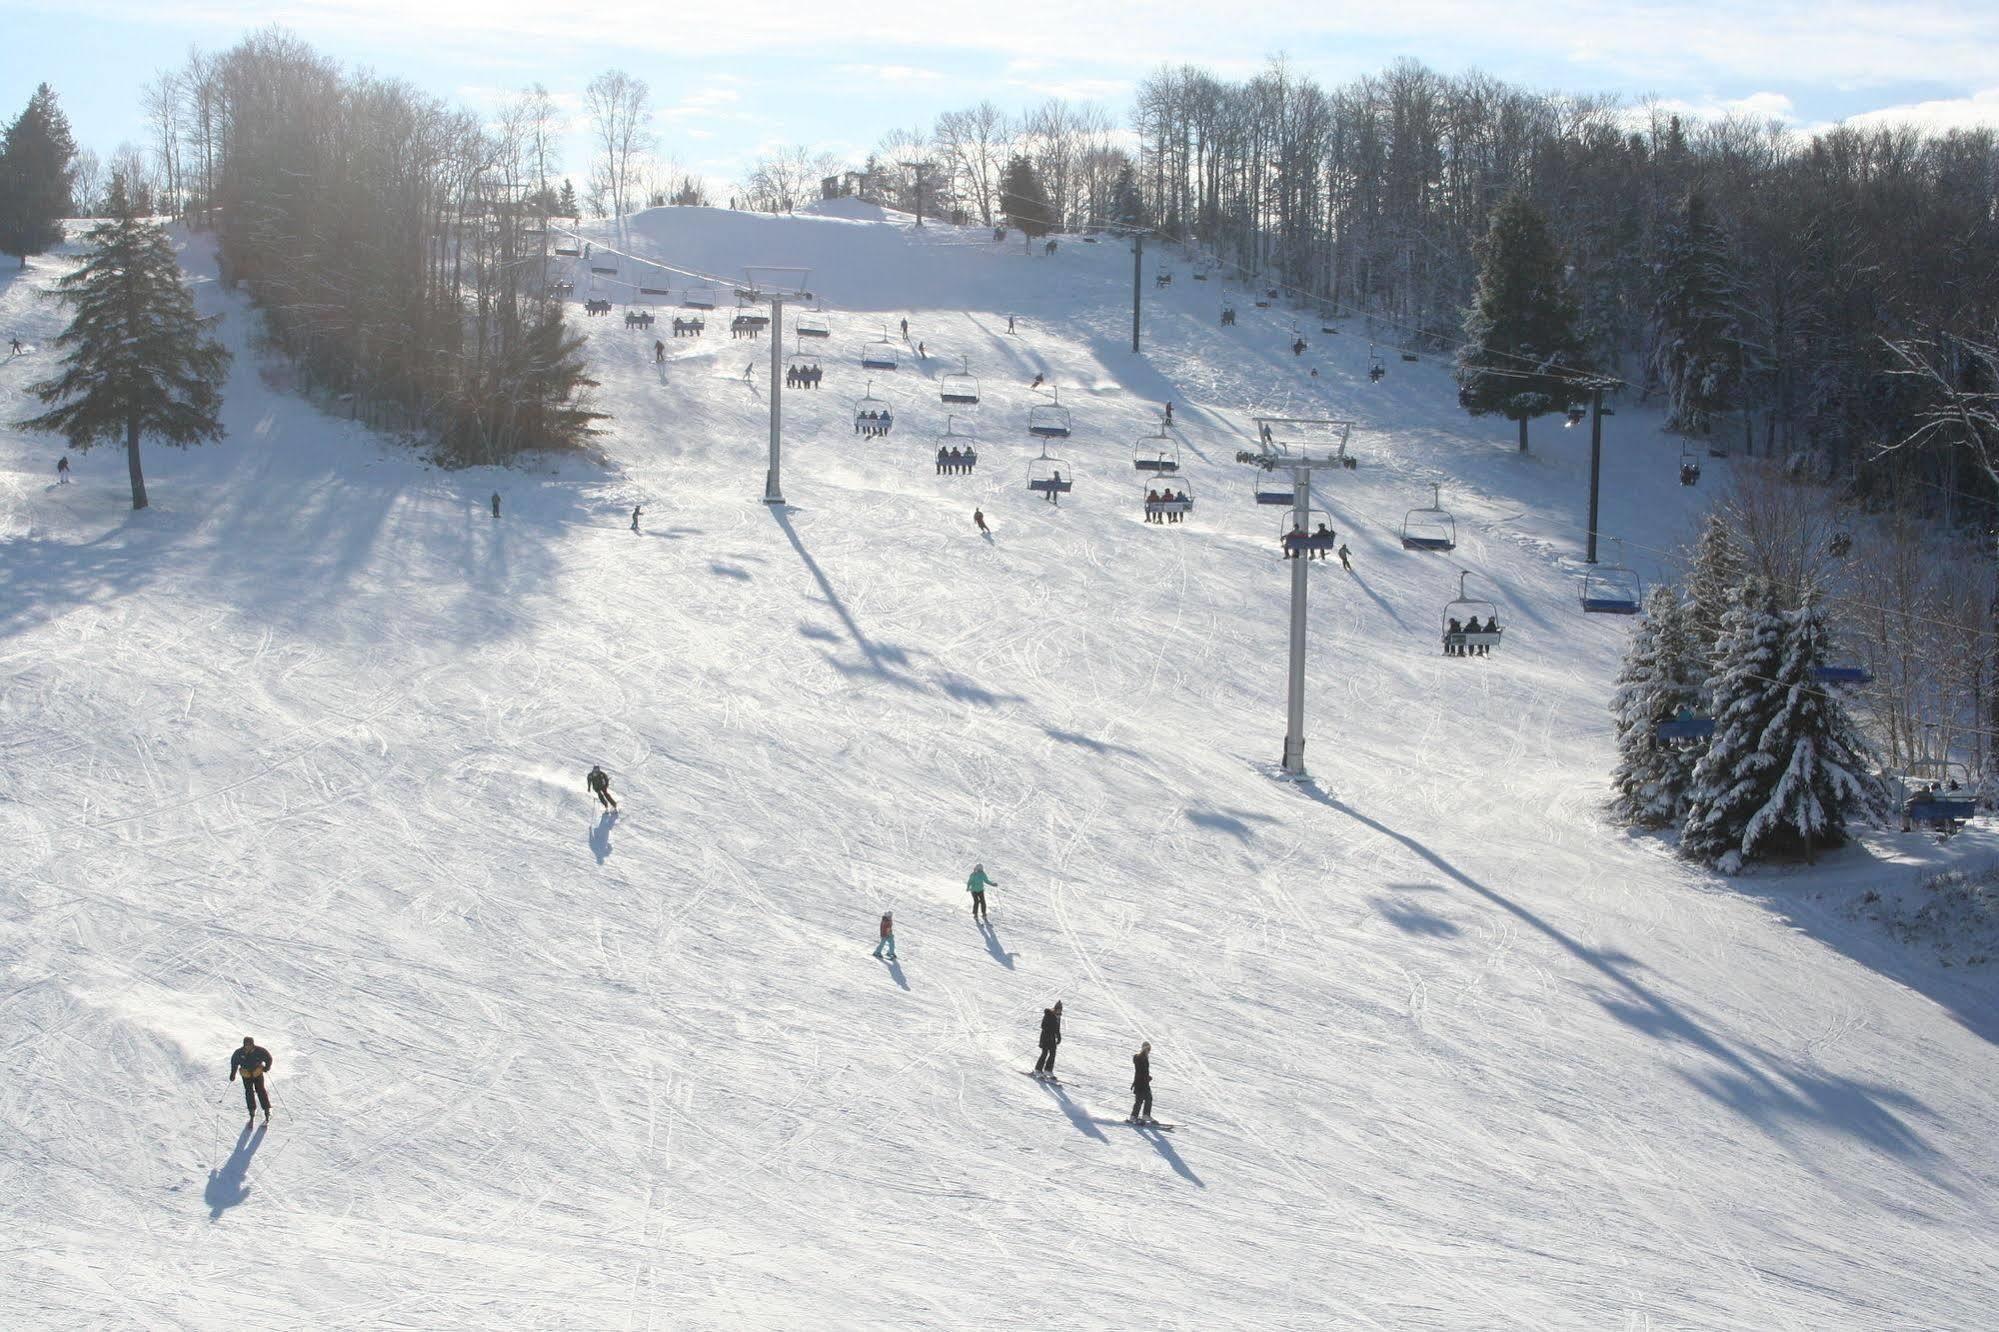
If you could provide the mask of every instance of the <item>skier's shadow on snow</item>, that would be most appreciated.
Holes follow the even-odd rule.
[[[589,834],[589,844],[598,864],[604,864],[612,853],[611,832],[617,821],[617,811],[607,809],[603,811],[602,815]]]
[[[1171,1144],[1166,1133],[1139,1125],[1135,1131],[1145,1138],[1167,1162],[1177,1174],[1199,1188],[1205,1189],[1205,1184],[1180,1156]]]
[[[1015,954],[1007,952],[1001,944],[993,927],[988,923],[983,923],[981,931],[986,947],[990,955],[1003,966],[1010,970],[1015,968]]]
[[[893,958],[884,958],[883,960],[891,977],[900,988],[906,992],[910,990],[910,986],[898,961]]]
[[[1374,591],[1361,574],[1356,571],[1351,574],[1353,580],[1370,599],[1387,614],[1397,627],[1406,631],[1408,627],[1392,604]]]
[[[1086,1110],[1071,1099],[1059,1083],[1043,1081],[1039,1085],[1054,1097],[1059,1107],[1074,1126],[1081,1132],[1099,1142],[1107,1143],[1107,1138]]]
[[[203,1200],[209,1208],[211,1222],[219,1220],[223,1212],[244,1202],[250,1190],[246,1178],[248,1168],[253,1157],[264,1138],[267,1125],[253,1129],[246,1124],[228,1161],[218,1169],[211,1169]]]
[[[1395,830],[1328,794],[1309,778],[1294,784],[1301,793],[1403,846],[1453,882],[1508,913],[1608,980],[1614,988],[1591,995],[1609,1014],[1645,1035],[1698,1050],[1714,1062],[1710,1069],[1676,1070],[1687,1082],[1781,1140],[1789,1123],[1813,1123],[1850,1135],[1904,1160],[1936,1162],[1939,1154],[1897,1112],[1933,1117],[1922,1101],[1897,1089],[1831,1074],[1739,1040],[1731,1042],[1708,1030],[1691,1014],[1628,973],[1639,964],[1622,955],[1590,948],[1518,903],[1476,881],[1415,838]],[[1924,1175],[1954,1193],[1959,1190],[1925,1168]]]

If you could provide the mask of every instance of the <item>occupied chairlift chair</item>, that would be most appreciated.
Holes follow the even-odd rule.
[[[886,401],[875,398],[872,393],[872,380],[866,383],[864,395],[854,403],[854,418],[857,433],[875,432],[884,435],[893,428],[892,408]]]
[[[1644,594],[1643,580],[1637,573],[1622,562],[1622,540],[1617,542],[1620,558],[1616,563],[1598,566],[1586,572],[1580,596],[1583,611],[1590,613],[1631,615],[1640,613]]]
[[[1682,486],[1692,486],[1698,483],[1701,473],[1701,464],[1697,453],[1690,442],[1683,442],[1679,462],[1679,479]]]
[[[1433,501],[1432,505],[1413,508],[1406,512],[1401,529],[1401,544],[1405,550],[1450,551],[1455,548],[1455,519],[1440,503],[1440,484],[1433,484]]]
[[[1071,435],[1071,419],[1069,411],[1059,404],[1059,388],[1052,388],[1051,393],[1053,399],[1050,403],[1037,405],[1030,409],[1027,430],[1030,435],[1041,439],[1066,438]]]
[[[1658,723],[1655,728],[1655,738],[1662,743],[1684,743],[1710,738],[1715,730],[1714,718],[1698,716],[1689,708],[1682,707],[1675,717]]]
[[[960,451],[959,466],[963,472],[970,473],[975,469],[977,461],[976,438],[972,433],[955,430],[956,416],[947,414],[946,428],[936,436],[936,451],[943,455],[953,448]]]
[[[976,405],[980,399],[980,385],[978,379],[969,372],[969,361],[967,356],[963,361],[964,369],[960,372],[947,374],[940,379],[939,389],[942,402],[948,405]]]
[[[1940,759],[1913,759],[1902,779],[1907,793],[1903,805],[1905,831],[1912,824],[1939,827],[1947,836],[1956,824],[1974,819],[1977,812],[1975,795],[1969,784],[1968,769],[1962,764]]]
[[[1048,455],[1044,442],[1040,457],[1030,461],[1027,488],[1031,492],[1059,505],[1059,495],[1073,491],[1073,471],[1064,460]]]
[[[1337,546],[1337,535],[1331,526],[1330,515],[1323,509],[1312,506],[1307,509],[1305,525],[1301,533],[1294,525],[1295,514],[1286,515],[1280,520],[1279,535],[1281,553],[1288,558],[1309,558],[1315,554],[1323,558],[1332,554]]]
[[[1143,483],[1142,490],[1145,497],[1143,506],[1146,518],[1180,516],[1193,510],[1194,492],[1184,478],[1168,477],[1162,478],[1149,476]],[[1172,499],[1153,498],[1162,491],[1176,497]]]
[[[1502,631],[1497,625],[1497,605],[1485,599],[1470,598],[1466,594],[1466,581],[1470,572],[1461,570],[1457,597],[1446,604],[1440,617],[1440,631],[1445,655],[1463,656],[1486,655],[1501,643]],[[1468,627],[1482,623],[1494,625],[1491,629]],[[1459,622],[1460,628],[1453,633],[1450,626],[1453,619]]]
[[[1367,374],[1370,381],[1378,383],[1386,374],[1385,366],[1377,352],[1375,345],[1370,341],[1369,352],[1369,367]]]

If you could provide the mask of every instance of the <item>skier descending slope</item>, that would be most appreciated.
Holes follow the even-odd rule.
[[[1132,1087],[1135,1097],[1128,1123],[1152,1123],[1152,1098],[1149,1065],[1150,1045],[1147,1041],[1133,1057],[1135,1073]]]
[[[256,1045],[253,1038],[246,1035],[241,1046],[231,1054],[229,1080],[234,1081],[241,1076],[249,1120],[254,1122],[259,1102],[261,1102],[267,1125],[270,1119],[271,1109],[264,1076],[274,1062],[269,1052]]]
[[[972,914],[975,920],[988,920],[985,899],[985,891],[988,886],[998,886],[996,880],[992,880],[985,872],[982,864],[976,864],[968,879],[967,888],[972,900]]]
[[[586,789],[598,798],[601,806],[614,810],[618,808],[617,803],[610,793],[608,775],[599,766],[593,765],[586,777]]]
[[[892,912],[884,912],[880,922],[880,939],[872,955],[892,963],[896,961],[893,919]]]
[[[1035,1076],[1057,1081],[1054,1066],[1058,1047],[1062,1039],[1061,1026],[1063,1006],[1059,999],[1051,1008],[1045,1009],[1041,1021],[1039,1042],[1040,1054],[1034,1069]]]

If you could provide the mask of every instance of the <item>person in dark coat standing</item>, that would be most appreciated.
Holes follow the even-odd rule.
[[[594,765],[586,777],[586,789],[598,798],[602,807],[617,810],[617,803],[610,793],[608,775],[598,765]]]
[[[1133,1057],[1135,1073],[1132,1087],[1135,1097],[1129,1121],[1135,1123],[1152,1123],[1152,1098],[1149,1065],[1150,1045],[1147,1041]]]
[[[498,519],[500,515],[501,503],[500,497],[497,491],[492,494],[490,502],[493,518]]]
[[[234,1081],[241,1077],[249,1119],[254,1121],[260,1101],[268,1124],[271,1111],[270,1102],[265,1085],[265,1075],[275,1062],[269,1052],[256,1044],[251,1036],[245,1036],[241,1046],[231,1053],[229,1080]]]
[[[1062,1039],[1061,1032],[1062,1003],[1058,1000],[1051,1008],[1045,1009],[1041,1022],[1039,1042],[1040,1052],[1034,1071],[1037,1077],[1054,1078],[1057,1048]]]

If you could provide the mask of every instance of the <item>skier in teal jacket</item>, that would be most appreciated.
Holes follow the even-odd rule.
[[[972,899],[972,913],[975,919],[987,919],[985,900],[985,891],[988,886],[998,886],[997,881],[990,878],[985,872],[982,864],[976,864],[968,879],[967,887]]]

